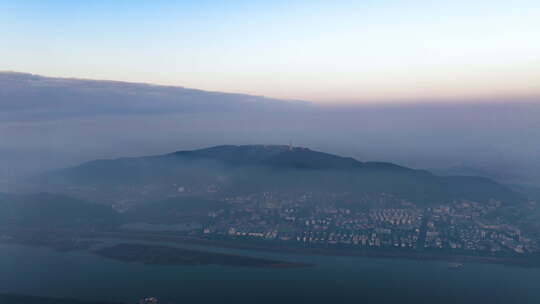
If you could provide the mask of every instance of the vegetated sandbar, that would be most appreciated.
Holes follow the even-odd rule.
[[[137,233],[133,232],[127,233],[120,233],[110,232],[108,233],[96,233],[92,236],[107,237],[113,237],[123,239],[154,241],[190,244],[205,246],[237,249],[285,253],[314,255],[337,256],[356,256],[382,258],[398,258],[418,260],[439,260],[453,262],[500,264],[508,266],[516,266],[523,267],[540,268],[540,256],[536,255],[518,256],[491,256],[473,255],[427,251],[384,250],[368,249],[324,248],[310,248],[289,246],[277,244],[244,242],[236,240],[216,240],[193,237],[148,233]],[[93,235],[86,235],[90,237]]]
[[[271,268],[295,268],[313,266],[312,264],[302,263],[296,263],[257,258],[238,255],[226,254],[187,249],[167,246],[129,243],[123,243],[99,249],[95,251],[96,254],[105,257],[128,262],[137,262],[146,264],[169,265],[216,265],[246,267]]]

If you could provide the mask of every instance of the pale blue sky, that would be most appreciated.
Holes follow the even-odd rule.
[[[0,0],[0,69],[54,76],[120,80],[184,86],[208,90],[247,93],[274,97],[310,100],[329,103],[437,100],[472,100],[508,97],[540,97],[540,0],[489,1],[248,1],[36,1]]]

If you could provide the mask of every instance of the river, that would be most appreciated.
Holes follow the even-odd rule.
[[[487,264],[467,264],[459,269],[448,269],[448,263],[440,261],[425,261],[356,257],[307,256],[226,249],[214,249],[218,251],[297,262],[315,263],[316,267],[291,269],[265,269],[212,266],[172,266],[146,265],[110,260],[84,251],[58,252],[51,249],[2,244],[0,248],[0,292],[94,300],[108,300],[135,303],[139,298],[153,296],[160,298],[163,303],[269,303],[440,303],[516,303],[525,304],[540,303],[540,269]]]

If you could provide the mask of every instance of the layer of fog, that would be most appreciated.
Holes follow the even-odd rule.
[[[540,102],[527,102],[517,99],[478,103],[455,102],[400,105],[319,106],[303,102],[278,100],[252,96],[118,82],[54,79],[15,73],[0,73],[0,179],[3,183],[50,169],[59,168],[98,158],[111,158],[166,153],[223,144],[293,144],[327,152],[354,157],[360,160],[382,160],[419,168],[471,168],[505,181],[540,182]]]

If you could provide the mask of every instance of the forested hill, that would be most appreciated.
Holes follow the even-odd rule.
[[[421,203],[434,203],[457,199],[468,199],[478,201],[493,199],[509,202],[519,201],[520,197],[510,189],[487,178],[470,176],[436,176],[425,170],[417,170],[385,162],[362,162],[355,159],[316,151],[306,148],[272,145],[247,145],[241,146],[225,145],[198,150],[180,151],[162,155],[92,161],[78,166],[49,173],[34,180],[43,185],[50,185],[58,189],[74,185],[104,189],[123,187],[144,187],[162,194],[179,185],[191,189],[193,194],[208,192],[211,186],[213,196],[266,191],[299,191],[334,192],[360,194],[387,193]],[[165,198],[158,196],[151,199]]]

